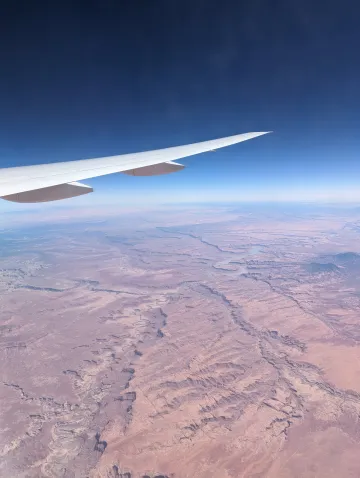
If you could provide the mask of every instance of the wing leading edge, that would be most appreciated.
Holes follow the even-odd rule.
[[[192,144],[151,151],[92,159],[10,168],[0,169],[0,198],[18,202],[40,202],[57,200],[91,192],[92,188],[77,182],[82,180],[120,172],[137,176],[142,175],[164,174],[183,169],[184,166],[171,162],[178,159],[214,150],[239,143],[269,133],[267,132],[253,132]],[[28,194],[36,190],[36,194]]]

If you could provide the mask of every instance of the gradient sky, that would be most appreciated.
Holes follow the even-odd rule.
[[[306,0],[242,1],[220,0],[138,0],[117,1],[104,0],[81,2],[9,2],[1,7],[2,28],[0,32],[0,167],[88,158],[172,146],[250,131],[274,130],[272,134],[221,151],[182,160],[189,167],[182,172],[167,176],[148,178],[135,178],[119,175],[87,181],[97,189],[97,194],[74,200],[74,204],[110,200],[148,202],[155,199],[161,202],[169,201],[267,199],[340,199],[359,200],[360,102],[360,4],[352,0],[317,2]]]

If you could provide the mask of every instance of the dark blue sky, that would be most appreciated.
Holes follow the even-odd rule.
[[[240,191],[278,191],[282,189],[324,191],[356,187],[359,173],[360,129],[360,6],[353,0],[323,2],[284,0],[272,1],[198,0],[114,1],[105,0],[65,2],[9,2],[1,8],[2,28],[0,32],[0,165],[7,166],[94,157],[163,147],[250,131],[274,130],[274,134],[214,154],[183,160],[190,168],[170,177],[138,179],[121,175],[89,182],[98,186],[100,192],[106,189],[149,193],[161,187],[168,193],[176,191],[183,197],[203,192],[205,196],[217,198],[222,190],[237,196]]]

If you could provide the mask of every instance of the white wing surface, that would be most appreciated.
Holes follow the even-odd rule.
[[[0,198],[17,202],[45,202],[77,196],[92,192],[92,188],[77,181],[120,172],[136,176],[146,176],[171,173],[183,169],[183,165],[173,162],[178,159],[222,148],[266,134],[268,132],[252,132],[193,144],[157,150],[92,159],[62,162],[47,164],[0,169]]]

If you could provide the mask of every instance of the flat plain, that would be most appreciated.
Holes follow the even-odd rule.
[[[0,230],[0,476],[22,477],[107,478],[213,478],[360,477],[360,213],[356,208],[231,206],[177,208],[146,213],[111,215],[98,219],[47,219],[37,225],[18,225]]]

